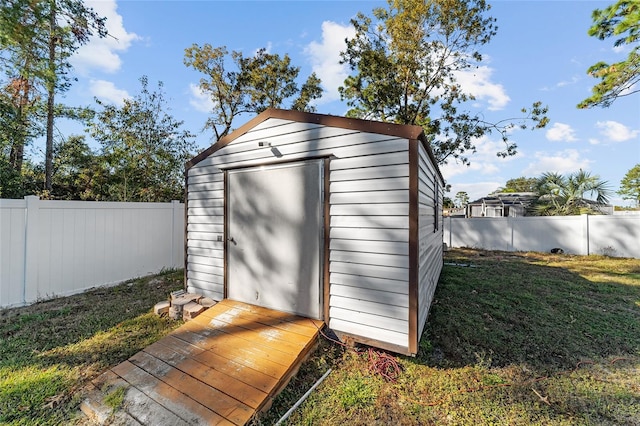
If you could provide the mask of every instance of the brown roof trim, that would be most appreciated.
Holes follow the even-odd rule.
[[[427,152],[427,153],[433,164],[437,166],[436,171],[441,180],[442,184],[444,188],[445,180],[442,175],[436,159],[430,144],[427,139],[423,131],[419,136],[418,139],[421,143]]]
[[[427,141],[422,127],[413,125],[404,125],[337,116],[290,110],[286,110],[270,108],[258,115],[199,154],[186,163],[187,170],[236,139],[245,134],[254,127],[270,118],[275,118],[289,120],[297,122],[304,122],[365,132],[394,136],[411,140],[418,139],[425,145],[434,164],[437,164]]]

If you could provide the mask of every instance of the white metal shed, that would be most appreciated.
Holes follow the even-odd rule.
[[[422,128],[418,126],[400,125],[294,111],[268,109],[187,163],[187,212],[185,281],[188,291],[201,293],[217,300],[227,298],[325,321],[341,338],[411,355],[416,353],[442,266],[442,200],[444,183]]]

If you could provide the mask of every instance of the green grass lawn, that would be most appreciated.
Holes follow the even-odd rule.
[[[151,308],[159,301],[166,300],[170,292],[182,286],[182,272],[178,271],[135,280],[110,288],[101,288],[78,295],[46,301],[26,307],[0,311],[0,425],[57,425],[77,423],[84,419],[77,417],[81,389],[83,385],[109,367],[121,362],[181,324],[154,315]]]
[[[401,369],[395,383],[371,372],[367,351],[347,349],[323,339],[319,346],[267,412],[251,424],[272,425],[329,367],[334,370],[289,419],[288,425],[408,425],[425,424],[474,425],[478,424],[517,425],[640,425],[640,260],[601,257],[453,250],[446,255],[444,268],[417,357],[394,357]],[[117,364],[180,325],[151,314],[152,306],[182,285],[182,272],[173,272],[87,293],[0,312],[0,424],[21,425],[52,425],[81,423],[76,417],[82,385],[109,367]]]
[[[458,265],[445,265],[417,357],[395,357],[402,370],[394,384],[371,372],[367,351],[344,350],[325,342],[293,382],[256,424],[273,424],[328,367],[334,371],[290,418],[288,424],[317,425],[365,424],[370,425],[441,425],[640,425],[640,260],[600,257],[453,250],[446,254],[445,262]]]

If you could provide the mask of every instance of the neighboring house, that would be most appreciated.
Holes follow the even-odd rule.
[[[466,217],[470,218],[475,217],[518,217],[527,216],[527,209],[539,198],[536,193],[530,192],[522,192],[520,193],[500,193],[492,194],[474,201],[467,204],[466,209]],[[614,214],[614,207],[611,205],[599,205],[593,201],[585,199],[583,201],[587,203],[593,210],[605,215],[609,215]]]
[[[466,209],[466,217],[516,217],[525,216],[527,207],[538,198],[535,192],[524,192],[522,193],[497,193],[474,201],[467,204]]]
[[[226,298],[321,320],[342,338],[406,354],[416,354],[443,263],[443,239],[442,210],[444,182],[422,127],[377,122],[317,114],[269,109],[207,149],[187,164],[187,236],[186,289],[220,300]]]
[[[595,202],[591,200],[585,200],[587,199],[583,200],[589,204],[591,209],[592,209],[599,212],[604,215],[613,215],[614,213],[614,206],[609,204],[605,205],[600,205]]]
[[[532,203],[538,198],[535,192],[521,192],[517,193],[507,192],[499,192],[480,199],[467,204],[467,217],[514,217],[525,216],[527,208]]]

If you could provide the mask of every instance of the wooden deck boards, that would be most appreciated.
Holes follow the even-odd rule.
[[[322,322],[238,302],[224,300],[160,340],[104,374],[94,381],[95,388],[108,392],[118,387],[126,387],[123,409],[126,415],[143,425],[167,424],[226,425],[242,425],[248,422],[256,413],[269,407],[272,400],[291,378],[317,341],[318,327],[322,327]]]

